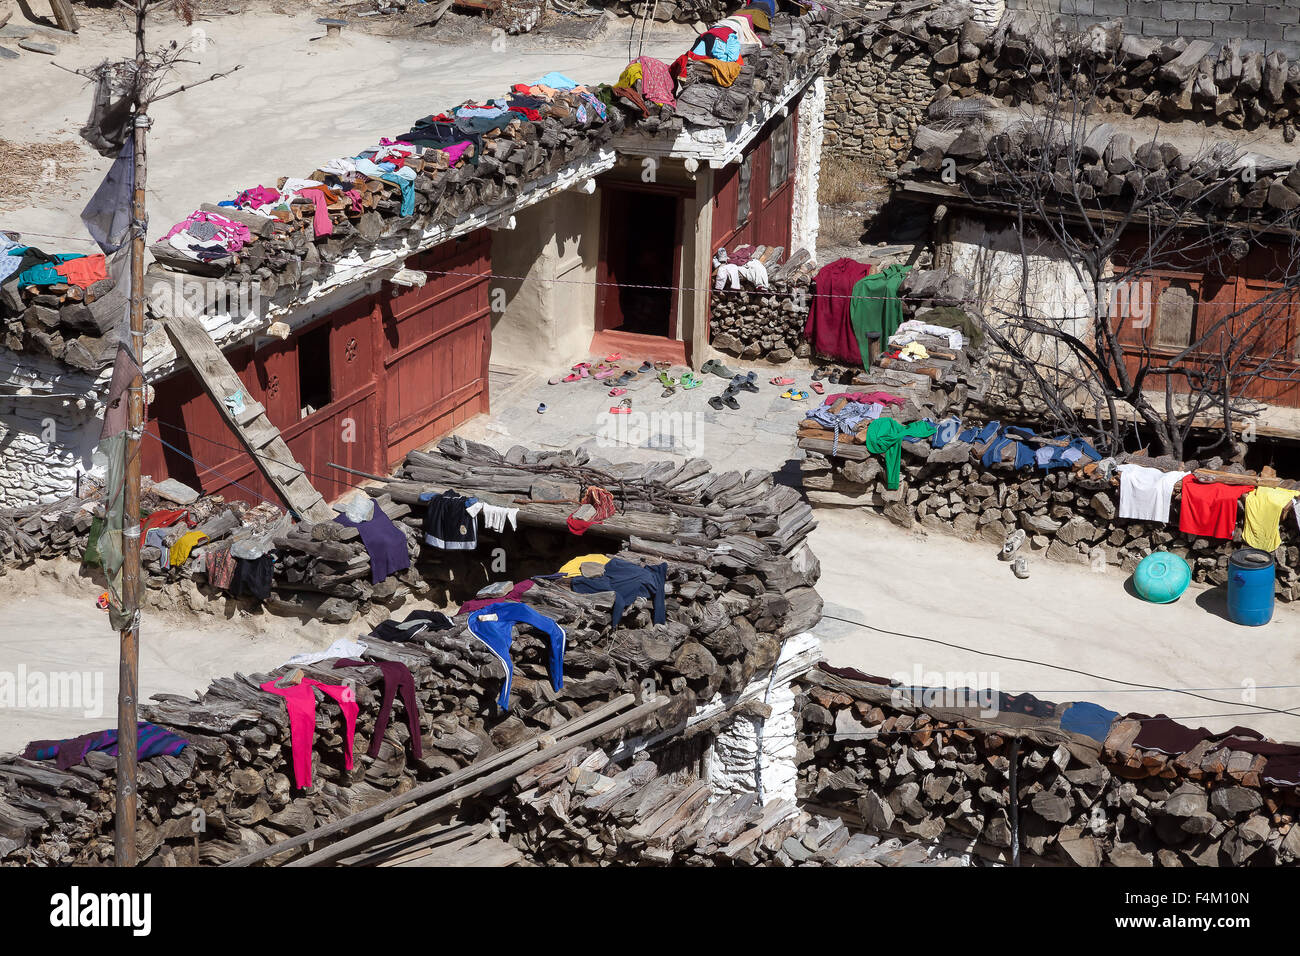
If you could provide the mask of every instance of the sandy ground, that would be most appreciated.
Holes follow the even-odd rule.
[[[1218,731],[1245,725],[1281,740],[1300,740],[1300,715],[1269,714],[1266,709],[1300,708],[1300,686],[1268,690],[1268,685],[1300,685],[1300,610],[1280,604],[1270,624],[1252,629],[1235,625],[1225,618],[1223,589],[1192,589],[1173,605],[1159,606],[1142,601],[1126,589],[1127,576],[1112,567],[1101,573],[1031,557],[1029,579],[1017,580],[991,547],[946,536],[909,534],[881,518],[850,508],[821,508],[811,543],[823,566],[818,589],[827,603],[826,613],[902,634],[936,639],[976,650],[1043,662],[1036,664],[1000,659],[825,618],[818,630],[828,660],[882,676],[904,675],[905,684],[938,684],[934,677],[914,678],[915,672],[960,676],[941,682],[949,686],[993,686],[1012,693],[1027,691],[1051,701],[1089,700],[1120,712],[1161,713]],[[1214,702],[1185,694],[1129,688],[1104,677],[1167,688],[1191,689]],[[1066,672],[1045,664],[1091,672],[1096,677]],[[1255,687],[1254,708],[1244,688]]]
[[[104,613],[93,604],[102,588],[94,580],[80,575],[77,564],[60,559],[0,577],[0,753],[19,750],[31,740],[74,736],[116,725],[119,642]],[[142,702],[159,693],[193,695],[216,677],[267,670],[304,651],[326,647],[341,637],[355,639],[371,629],[360,619],[349,625],[329,625],[270,615],[241,613],[230,620],[216,614],[187,614],[150,611],[143,616],[140,643],[139,689]],[[78,696],[62,693],[40,699],[39,689],[56,686],[60,674],[76,675],[68,689]],[[398,613],[402,616],[421,604],[408,602]]]
[[[151,47],[172,41],[194,45],[176,76],[176,83],[192,82],[240,66],[239,71],[155,104],[150,135],[148,193],[152,236],[159,236],[203,202],[217,202],[253,185],[273,183],[280,176],[304,176],[329,158],[349,155],[408,129],[416,119],[470,99],[501,95],[514,83],[529,82],[554,69],[582,82],[612,82],[628,61],[628,21],[612,21],[596,42],[560,42],[545,31],[494,40],[488,26],[457,42],[379,36],[348,29],[338,40],[323,39],[324,28],[314,23],[320,9],[292,15],[254,12],[196,20],[192,27],[161,16],[150,34]],[[0,61],[0,90],[22,90],[22,97],[7,96],[0,117],[0,139],[16,144],[59,143],[67,158],[44,166],[26,194],[0,198],[0,228],[19,230],[48,250],[86,251],[79,212],[111,163],[80,142],[77,132],[89,112],[91,92],[87,81],[52,64],[75,70],[130,53],[132,41],[125,31],[87,30],[74,39],[57,41],[61,50],[54,58],[27,52],[15,61]],[[686,48],[693,33],[687,26],[658,24],[645,46],[645,54],[671,60]]]

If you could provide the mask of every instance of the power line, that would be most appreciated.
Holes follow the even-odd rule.
[[[1299,717],[1294,708],[1286,710],[1245,702],[1208,697],[1190,690],[1135,682],[1056,664],[1032,659],[986,651],[948,641],[880,628],[861,621],[824,613],[822,617],[851,624],[891,636],[926,642],[985,657],[1044,667],[1135,688],[1165,693],[1176,693],[1215,703],[1228,705],[1243,704],[1260,712]]]

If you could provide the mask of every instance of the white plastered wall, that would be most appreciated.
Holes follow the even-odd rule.
[[[826,86],[824,77],[818,77],[808,88],[800,103],[798,113],[795,180],[792,202],[791,245],[787,255],[801,248],[806,249],[816,262],[816,246],[819,227],[818,194],[824,132],[824,116],[826,105]]]
[[[585,356],[595,328],[597,260],[599,245],[600,198],[598,189],[592,196],[570,190],[515,215],[515,229],[497,229],[492,236],[492,270],[495,277],[490,284],[489,304],[492,309],[492,364],[512,367],[545,368]]]

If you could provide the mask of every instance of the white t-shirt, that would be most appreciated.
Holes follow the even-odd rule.
[[[1165,471],[1135,464],[1128,463],[1118,466],[1121,480],[1119,510],[1119,518],[1149,520],[1164,523],[1169,522],[1170,502],[1173,487],[1191,472],[1183,471]]]

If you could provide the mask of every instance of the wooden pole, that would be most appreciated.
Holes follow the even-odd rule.
[[[537,750],[540,738],[531,738],[520,744],[445,776],[385,800],[367,809],[261,849],[244,857],[224,863],[222,867],[244,867],[372,820],[378,820],[390,812],[463,783]],[[615,714],[635,701],[634,694],[625,694],[606,704],[551,730],[548,736],[561,741],[588,726]]]
[[[150,123],[137,81],[134,118],[134,188],[132,200],[129,325],[129,345],[135,366],[128,390],[128,428],[125,442],[122,603],[132,617],[120,634],[118,713],[118,749],[115,804],[114,861],[118,867],[133,867],[137,864],[136,831],[137,809],[137,731],[139,612],[141,595],[140,536],[140,453],[144,414],[143,400],[144,272],[146,213],[146,132]],[[136,0],[136,64],[141,76],[145,68],[144,29],[147,0]]]

